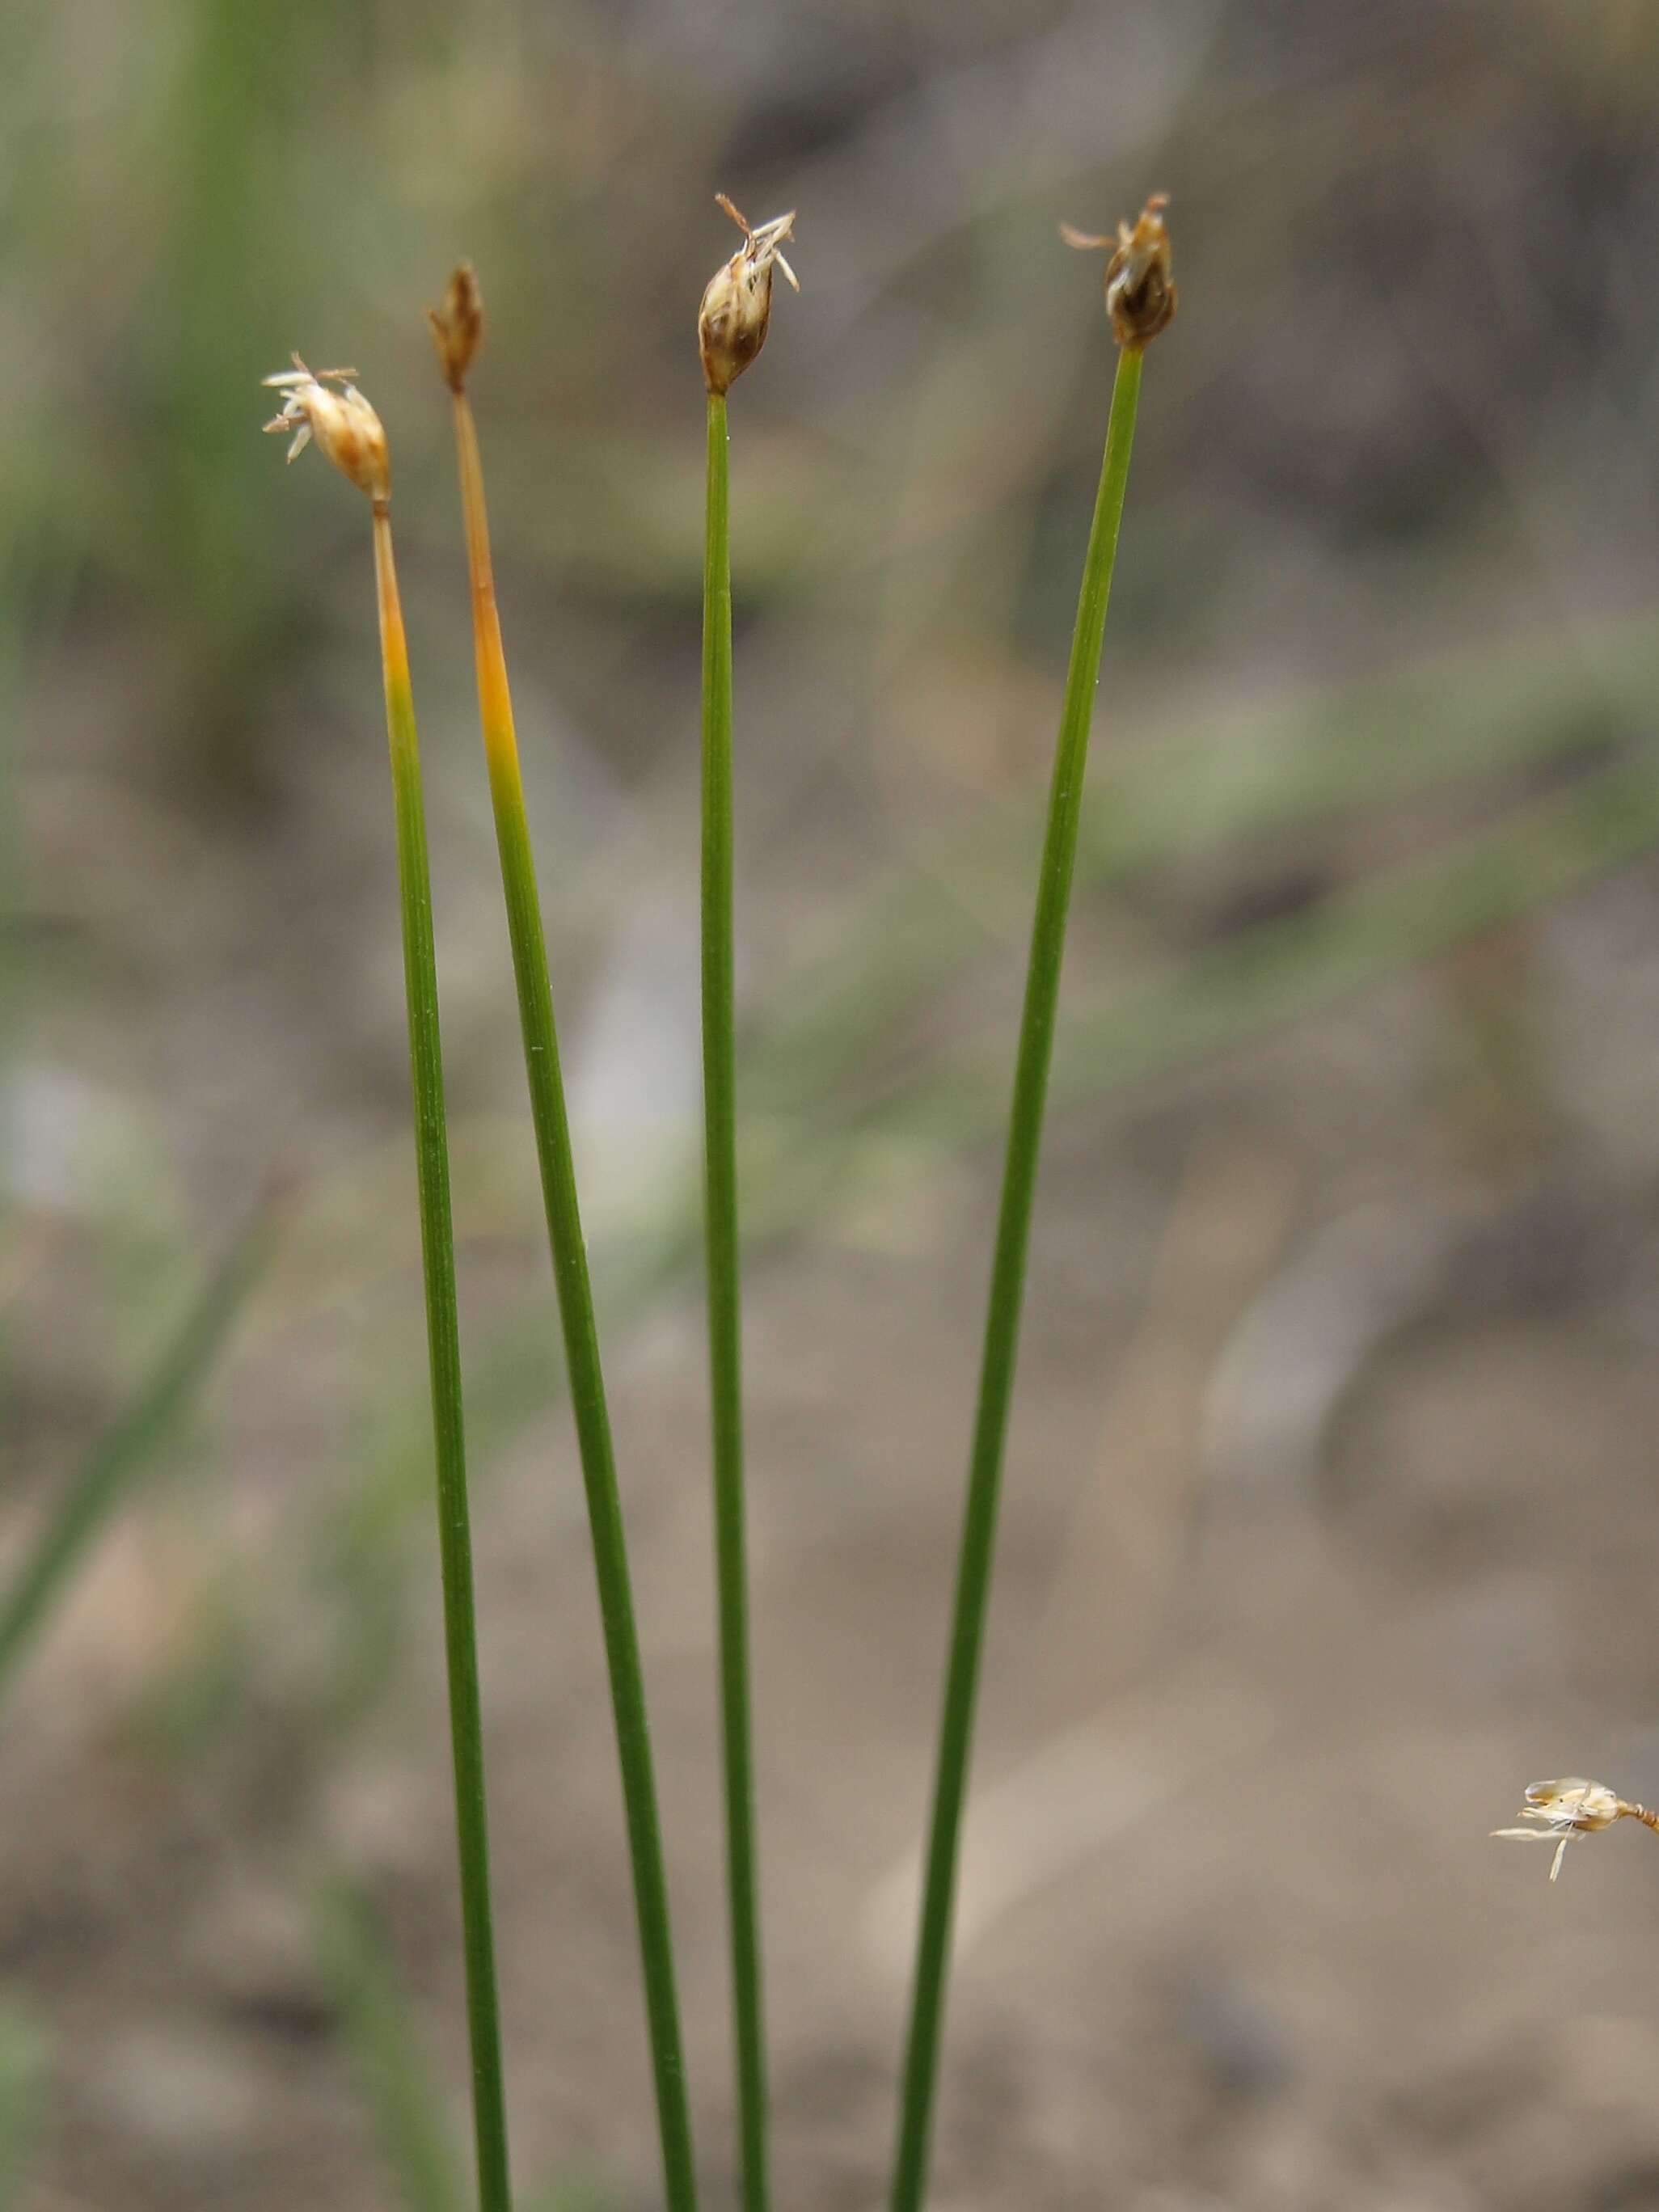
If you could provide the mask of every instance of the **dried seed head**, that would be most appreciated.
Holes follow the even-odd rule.
[[[769,328],[774,264],[798,292],[799,282],[780,248],[793,234],[793,210],[754,228],[725,195],[720,194],[716,202],[744,233],[744,245],[708,283],[702,301],[698,325],[699,345],[708,392],[722,395],[762,350]]]
[[[378,506],[390,499],[389,464],[385,431],[374,410],[354,386],[355,369],[335,369],[312,373],[295,353],[292,368],[264,378],[264,384],[283,391],[282,411],[263,428],[269,433],[295,432],[287,457],[291,463],[313,438],[329,459]]]
[[[442,310],[428,309],[428,317],[434,343],[447,382],[453,392],[460,392],[483,335],[482,301],[475,273],[470,263],[459,264],[450,280]]]
[[[1622,1819],[1633,1818],[1650,1827],[1659,1828],[1659,1815],[1639,1803],[1626,1802],[1607,1786],[1581,1778],[1572,1777],[1535,1783],[1526,1789],[1520,1818],[1538,1825],[1492,1831],[1492,1835],[1504,1839],[1555,1842],[1557,1846],[1548,1877],[1553,1883],[1557,1879],[1567,1844],[1579,1837],[1601,1832]]]
[[[1141,350],[1166,328],[1176,312],[1177,293],[1171,273],[1170,241],[1165,222],[1169,195],[1159,192],[1150,197],[1133,228],[1121,221],[1115,238],[1084,234],[1063,223],[1060,231],[1066,245],[1080,250],[1111,250],[1105,274],[1105,300],[1115,337],[1120,346]]]

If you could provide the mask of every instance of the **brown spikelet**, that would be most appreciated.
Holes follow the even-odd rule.
[[[281,391],[284,398],[278,415],[263,427],[268,433],[294,433],[287,457],[290,462],[313,440],[329,459],[380,508],[391,495],[386,436],[376,412],[353,383],[356,371],[342,368],[312,373],[296,353],[291,356],[293,367],[262,380],[266,386]]]
[[[1179,297],[1171,273],[1170,246],[1165,220],[1169,195],[1158,192],[1150,196],[1133,227],[1120,221],[1115,238],[1085,234],[1062,223],[1060,233],[1067,245],[1080,250],[1112,249],[1104,279],[1105,298],[1115,337],[1120,346],[1140,351],[1166,328],[1176,314]]]
[[[716,202],[744,233],[744,245],[716,274],[706,289],[700,308],[698,325],[699,348],[709,392],[721,396],[759,354],[769,330],[775,266],[781,270],[792,288],[799,289],[793,270],[781,251],[782,242],[793,236],[793,211],[753,227],[723,193]]]
[[[442,371],[452,391],[460,392],[483,338],[483,321],[481,296],[475,272],[470,262],[459,264],[450,279],[442,309],[428,309],[428,319]]]

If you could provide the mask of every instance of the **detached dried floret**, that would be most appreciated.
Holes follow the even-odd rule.
[[[699,345],[708,392],[722,395],[762,350],[769,328],[775,264],[799,293],[799,282],[780,248],[793,235],[793,210],[755,228],[723,193],[716,202],[744,233],[744,245],[708,283],[702,301],[698,326]]]
[[[1105,274],[1105,301],[1115,337],[1121,346],[1141,350],[1166,328],[1176,313],[1178,294],[1171,275],[1170,246],[1165,220],[1170,196],[1159,192],[1150,197],[1133,228],[1121,220],[1115,237],[1085,234],[1063,223],[1060,232],[1066,245],[1081,251],[1110,250]]]
[[[475,272],[469,263],[459,264],[450,280],[442,309],[428,309],[428,319],[446,380],[453,392],[460,392],[483,338],[483,323],[481,297]]]
[[[265,377],[264,384],[284,392],[281,412],[264,427],[267,433],[295,432],[286,459],[291,463],[313,438],[328,459],[378,506],[390,499],[389,461],[385,431],[374,410],[355,386],[356,370],[344,368],[311,373],[295,352],[292,368]]]
[[[1520,1819],[1538,1824],[1530,1827],[1509,1827],[1490,1832],[1497,1838],[1531,1841],[1554,1841],[1557,1846],[1548,1876],[1552,1883],[1557,1880],[1567,1844],[1580,1837],[1601,1832],[1623,1819],[1633,1818],[1659,1832],[1659,1814],[1637,1802],[1625,1801],[1607,1786],[1582,1778],[1573,1777],[1540,1782],[1528,1786]]]

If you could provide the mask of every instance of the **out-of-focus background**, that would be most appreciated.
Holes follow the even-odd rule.
[[[1659,2203],[1659,1855],[1633,1826],[1570,1852],[1560,1886],[1487,1833],[1539,1775],[1585,1771],[1634,1796],[1659,1793],[1659,13],[1636,0],[81,0],[9,10],[0,29],[0,1587],[85,1503],[90,1536],[0,1681],[0,2191],[22,2212],[439,2211],[465,2133],[464,2046],[392,839],[365,514],[314,456],[285,473],[263,374],[295,347],[354,364],[388,425],[435,855],[514,2146],[527,2209],[659,2201],[643,2024],[585,1525],[538,1202],[485,787],[447,416],[421,312],[470,255],[491,319],[474,383],[634,1551],[668,1830],[702,2162],[714,2207],[733,2201],[696,1181],[697,685],[703,404],[692,330],[733,234],[713,203],[798,210],[801,291],[732,398],[744,1182],[761,1808],[781,2202],[875,2204],[890,2142],[923,1814],[1004,1111],[1044,787],[1112,368],[1100,267],[1060,247],[1171,193],[1180,319],[1150,356],[1094,744],[967,1850],[936,2161],[937,2204],[1622,2212]],[[290,1212],[222,1347],[167,1401],[179,1331],[274,1172]]]

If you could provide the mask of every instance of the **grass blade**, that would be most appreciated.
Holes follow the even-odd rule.
[[[19,2199],[31,2142],[40,2118],[47,2055],[45,2040],[27,2020],[12,2008],[0,2012],[0,2212],[7,2212]]]
[[[250,1292],[269,1264],[277,1237],[281,1203],[274,1198],[264,1201],[209,1277],[126,1410],[94,1446],[41,1530],[0,1601],[0,1699],[3,1696],[83,1558],[174,1431],[210,1376]]]
[[[364,1901],[354,1888],[341,1881],[321,1889],[313,1904],[314,1941],[318,1960],[365,2086],[383,2152],[409,2212],[465,2212],[466,2201],[457,2146],[442,2118],[442,2099],[418,2040],[382,1936]]]

